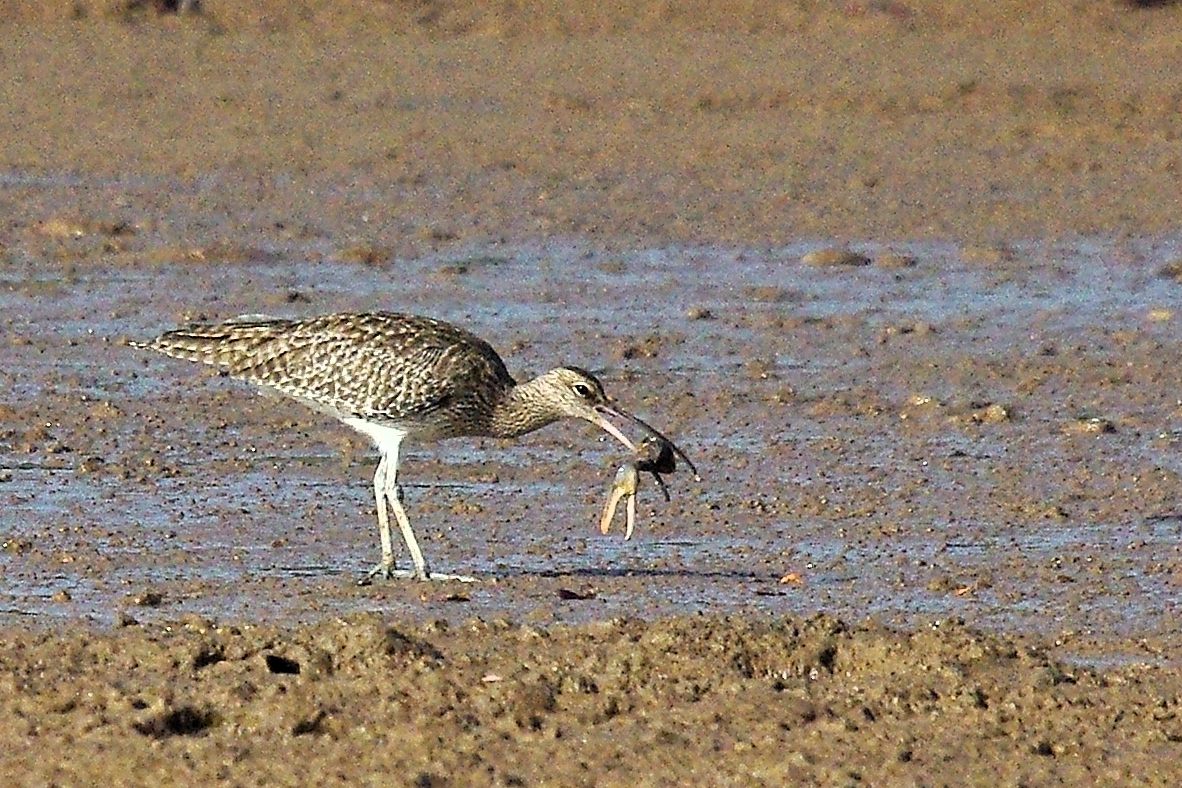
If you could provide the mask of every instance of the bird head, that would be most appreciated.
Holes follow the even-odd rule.
[[[620,430],[609,418],[624,422],[631,422],[683,460],[697,477],[698,473],[692,462],[675,444],[646,422],[613,404],[605,392],[601,382],[591,373],[578,367],[566,366],[551,370],[538,378],[537,382],[551,406],[564,417],[577,418],[595,424],[635,453],[640,453],[639,447]]]
[[[615,438],[630,450],[636,451],[636,444],[631,440],[614,424],[607,417],[629,418],[626,414],[612,406],[602,384],[592,373],[577,367],[566,366],[553,369],[537,378],[535,384],[550,406],[564,417],[581,419],[596,425]]]

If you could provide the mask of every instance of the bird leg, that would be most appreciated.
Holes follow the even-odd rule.
[[[476,577],[465,575],[430,572],[424,557],[418,544],[407,515],[402,505],[403,494],[401,486],[396,484],[394,475],[390,474],[387,478],[388,491],[387,496],[414,564],[412,577],[417,580],[472,582],[479,582]],[[389,487],[393,487],[393,495],[390,495]]]
[[[388,474],[386,480],[386,497],[394,514],[414,566],[413,577],[418,580],[426,580],[431,578],[425,559],[419,546],[408,517],[402,505],[403,492],[401,488],[396,482],[396,474]]]
[[[386,487],[388,464],[387,454],[383,453],[381,457],[374,476],[373,485],[376,504],[382,555],[380,563],[367,573],[366,577],[361,580],[359,584],[364,585],[370,584],[374,578],[379,576],[383,579],[390,579],[394,573],[394,562],[392,537],[386,500]]]
[[[391,470],[392,465],[396,470],[396,458],[392,464],[388,453],[383,453],[374,476],[374,488],[382,555],[381,560],[358,584],[368,585],[377,577],[386,580],[397,577],[419,579],[426,579],[426,569],[423,557],[408,523],[403,527],[404,512],[399,520],[399,525],[403,533],[415,565],[415,570],[394,570],[394,561],[392,532],[389,521],[389,507],[395,507],[396,518],[401,511],[400,502],[402,496],[401,487],[395,483],[396,475]]]
[[[400,578],[446,581],[475,582],[475,577],[430,572],[407,515],[402,505],[403,495],[402,487],[397,484],[397,456],[390,453],[383,453],[374,477],[374,488],[377,505],[382,554],[381,562],[371,570],[360,583],[364,585],[371,583],[376,576],[383,579]],[[392,537],[387,506],[392,509],[413,564],[413,570],[394,570]]]

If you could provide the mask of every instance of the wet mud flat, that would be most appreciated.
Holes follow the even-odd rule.
[[[957,779],[967,765],[996,779],[1169,779],[1178,746],[1179,465],[1177,237],[977,246],[946,244],[859,245],[860,257],[803,244],[770,250],[706,247],[618,250],[577,242],[475,249],[377,265],[328,259],[316,246],[266,248],[266,260],[50,266],[15,261],[5,270],[2,447],[4,663],[17,768],[64,780],[135,762],[201,778],[264,775],[280,782],[291,761],[243,741],[255,737],[329,763],[356,756],[358,772],[394,768],[424,783],[475,768],[487,782],[539,778],[560,763],[575,783],[657,772],[686,780],[702,768],[738,779]],[[672,435],[695,459],[704,480],[672,475],[673,502],[643,486],[637,536],[600,535],[596,521],[621,454],[582,425],[558,425],[517,442],[473,441],[410,449],[403,468],[409,512],[435,568],[484,576],[480,584],[355,584],[377,557],[369,447],[338,424],[227,379],[125,345],[182,321],[263,312],[288,315],[377,308],[428,313],[470,326],[500,349],[517,375],[571,362],[595,369],[618,400]],[[116,754],[96,765],[36,765],[32,737]]]
[[[825,613],[892,624],[955,618],[992,630],[1055,633],[1065,655],[1090,653],[1116,637],[1128,659],[1168,659],[1151,638],[1126,654],[1127,637],[1172,637],[1178,602],[1178,398],[1173,389],[1178,350],[1176,239],[983,248],[931,244],[865,249],[867,265],[827,265],[812,245],[760,250],[701,248],[601,252],[578,244],[510,248],[396,262],[388,268],[330,261],[8,269],[3,464],[5,609],[10,616],[84,618],[107,624],[132,607],[139,619],[189,613],[298,622],[361,610],[461,620],[476,615],[542,623],[700,612]],[[435,568],[486,577],[480,586],[353,585],[378,555],[369,480],[375,459],[361,437],[309,410],[191,365],[130,348],[125,342],[194,318],[265,312],[288,315],[381,308],[427,313],[469,326],[500,348],[519,378],[562,363],[598,370],[612,395],[682,443],[704,476],[671,475],[672,503],[642,485],[636,539],[598,533],[597,517],[622,454],[583,425],[560,424],[515,442],[477,440],[409,447],[402,471],[410,512]],[[292,248],[274,254],[303,261],[315,250]]]
[[[933,3],[617,4],[202,2],[196,15],[167,2],[17,0],[0,21],[0,290],[0,775],[4,784],[321,783],[492,784],[1179,784],[1179,670],[1179,247],[1177,207],[1180,3]],[[675,474],[670,505],[643,486],[636,538],[599,534],[596,521],[621,454],[582,425],[555,426],[514,444],[478,440],[407,452],[408,508],[435,567],[484,577],[479,585],[354,584],[377,558],[370,449],[338,424],[185,364],[135,352],[124,343],[192,319],[381,308],[425,312],[466,324],[494,342],[518,375],[569,362],[598,370],[615,396],[683,444],[703,471],[702,484]],[[840,239],[861,254],[823,253]]]

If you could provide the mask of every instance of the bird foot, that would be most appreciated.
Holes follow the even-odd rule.
[[[427,579],[431,581],[445,581],[465,583],[473,583],[480,582],[479,578],[472,576],[455,574],[435,573],[433,572],[428,574]]]
[[[423,581],[456,582],[471,583],[480,581],[476,577],[464,575],[430,572],[425,570],[421,571],[407,569],[403,570],[397,570],[390,564],[382,562],[369,571],[366,576],[358,581],[358,586],[367,586],[372,584],[377,577],[383,580],[398,579],[409,579]]]
[[[420,579],[413,570],[396,570],[391,564],[387,564],[383,562],[375,566],[362,578],[358,582],[358,586],[367,586],[372,584],[377,579],[385,580],[396,579]]]

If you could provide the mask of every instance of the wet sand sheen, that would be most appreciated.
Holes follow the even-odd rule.
[[[301,264],[174,266],[79,273],[69,287],[77,296],[46,300],[27,293],[40,273],[12,274],[2,306],[44,327],[15,347],[9,373],[39,393],[6,415],[16,438],[4,490],[14,518],[4,565],[10,611],[110,621],[146,588],[167,599],[149,618],[181,614],[307,622],[334,612],[381,609],[400,616],[486,617],[577,622],[630,614],[650,618],[699,610],[761,614],[822,610],[855,621],[867,616],[902,626],[949,616],[997,631],[1070,633],[1059,654],[1126,655],[1129,636],[1171,637],[1179,598],[1169,570],[1180,525],[1174,513],[1177,439],[1159,405],[1180,330],[1168,307],[1177,285],[1159,270],[1177,252],[1173,240],[1136,248],[1101,241],[1017,251],[1013,262],[982,266],[948,245],[909,245],[912,267],[811,267],[797,261],[808,246],[771,252],[668,249],[627,256],[554,246],[542,253],[525,249],[439,277],[465,264],[444,256],[400,263],[396,298],[389,273],[354,264]],[[433,305],[432,314],[469,326],[501,347],[518,377],[565,362],[595,366],[621,403],[684,439],[703,468],[703,482],[675,474],[671,504],[643,489],[638,537],[630,543],[596,532],[601,497],[622,454],[577,425],[556,425],[516,443],[472,439],[410,448],[402,473],[424,546],[442,572],[476,573],[492,581],[453,600],[446,589],[390,586],[356,590],[351,583],[376,557],[368,478],[375,457],[366,444],[330,420],[239,383],[126,347],[120,338],[149,336],[172,321],[173,302],[153,294],[206,292],[202,312],[215,320],[252,310],[272,297],[286,315]],[[586,287],[550,301],[550,266],[581,266]],[[576,606],[558,595],[562,589],[593,592],[594,601]],[[66,349],[54,364],[44,364],[48,347]]]

